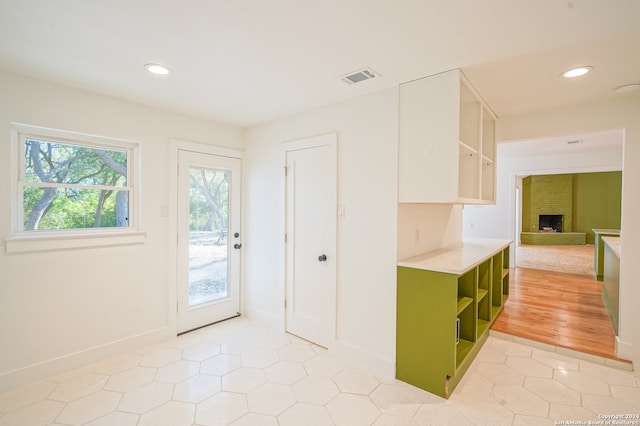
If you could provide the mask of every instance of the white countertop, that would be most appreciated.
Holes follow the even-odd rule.
[[[593,232],[597,234],[620,235],[620,229],[592,229]]]
[[[621,251],[620,238],[618,237],[602,237],[602,239],[606,245],[610,247],[613,253],[619,258],[621,257]]]
[[[462,247],[451,249],[439,249],[416,256],[401,260],[397,262],[398,266],[442,272],[460,275],[466,272],[478,264],[484,261],[511,244],[512,240],[477,238],[463,240]]]

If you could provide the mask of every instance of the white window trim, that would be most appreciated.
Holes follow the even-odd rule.
[[[48,128],[17,123],[11,123],[10,165],[11,169],[11,223],[12,235],[5,239],[7,253],[18,253],[112,246],[119,245],[142,244],[146,239],[146,233],[140,229],[140,158],[141,147],[139,143],[126,140]],[[18,192],[21,169],[25,166],[19,163],[22,157],[20,150],[22,137],[28,135],[37,138],[47,137],[79,144],[86,144],[108,148],[126,149],[130,157],[127,162],[129,178],[130,196],[129,227],[123,228],[75,229],[56,231],[21,231],[21,223],[23,216],[22,206],[17,202],[20,198]]]

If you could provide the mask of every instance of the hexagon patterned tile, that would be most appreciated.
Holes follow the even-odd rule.
[[[463,426],[486,425],[532,425],[585,424],[598,421],[599,414],[640,414],[640,374],[608,366],[606,361],[592,357],[575,357],[566,352],[510,339],[503,335],[490,336],[448,401],[390,377],[381,377],[363,367],[335,356],[325,349],[292,335],[278,332],[244,318],[236,318],[151,346],[133,351],[0,394],[0,426],[32,425],[145,426],[203,426],[232,425],[287,426],[310,425],[448,425]]]

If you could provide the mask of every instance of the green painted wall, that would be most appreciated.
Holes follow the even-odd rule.
[[[530,176],[523,179],[522,186],[522,232],[538,232],[538,215],[543,214],[564,214],[563,228],[564,232],[586,232],[586,244],[594,244],[593,228],[607,228],[620,229],[622,181],[622,171],[608,172]]]
[[[587,244],[594,244],[594,235],[591,230],[595,228],[608,229],[620,229],[621,221],[622,171],[613,172],[585,173],[574,175],[573,188],[573,194],[574,228],[579,232],[587,232]]]

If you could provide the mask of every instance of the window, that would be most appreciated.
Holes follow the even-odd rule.
[[[119,235],[137,229],[136,216],[136,158],[138,154],[138,144],[128,141],[64,131],[13,124],[14,166],[17,178],[14,193],[14,237],[7,240],[8,246],[22,238],[44,237],[48,239],[73,236],[95,237]],[[81,246],[95,245],[86,240]]]
[[[128,227],[130,189],[127,185],[128,170],[127,165],[128,151],[107,149],[77,145],[43,138],[24,136],[21,149],[23,155],[22,162],[23,166],[19,184],[19,194],[22,198],[22,231],[112,227]]]

